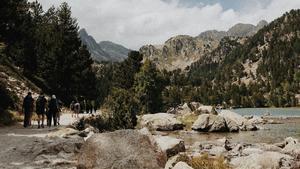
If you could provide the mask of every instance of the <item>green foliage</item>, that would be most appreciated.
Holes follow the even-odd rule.
[[[14,101],[10,93],[6,88],[4,84],[1,81],[0,83],[0,97],[1,95],[0,104],[0,125],[9,125],[15,122],[11,113],[9,113],[7,109],[9,108],[13,108],[14,106]]]
[[[78,27],[76,19],[72,17],[71,10],[67,3],[62,3],[59,8],[50,7],[47,11],[43,11],[42,7],[37,1],[29,3],[25,0],[21,0],[13,1],[9,0],[1,2],[1,10],[0,40],[3,40],[7,46],[4,51],[9,59],[16,65],[21,67],[25,76],[37,84],[42,89],[50,94],[54,93],[61,99],[66,102],[70,102],[75,96],[83,96],[87,98],[95,98],[97,94],[95,86],[96,84],[96,78],[91,66],[93,62],[86,47],[82,46],[81,42],[78,35]]]
[[[106,106],[109,112],[109,116],[107,117],[111,118],[111,125],[116,129],[134,128],[137,124],[137,120],[136,116],[138,112],[138,102],[135,98],[132,91],[130,91],[123,89],[117,88],[113,88],[111,93],[108,97],[105,103],[105,108]]]
[[[162,102],[161,93],[163,88],[162,83],[162,78],[159,76],[160,72],[156,69],[155,65],[148,60],[146,60],[143,65],[140,71],[140,72],[135,75],[135,82],[133,87],[136,96],[139,101],[140,108],[140,112],[141,114],[150,113],[156,113],[160,111]]]

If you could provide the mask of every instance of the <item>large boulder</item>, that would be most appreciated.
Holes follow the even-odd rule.
[[[187,164],[188,163],[183,162],[179,162],[172,168],[175,169],[194,169]]]
[[[88,139],[82,148],[79,154],[78,159],[78,163],[77,167],[80,169],[94,168],[101,169],[109,169],[113,168],[115,169],[134,168],[141,169],[139,168],[155,169],[164,168],[167,159],[165,153],[164,153],[154,145],[151,142],[148,136],[142,134],[138,131],[132,130],[121,130],[113,132],[99,134],[95,134],[90,138]]]
[[[258,130],[258,129],[255,124],[251,123],[251,121],[249,121],[244,117],[234,112],[227,110],[222,110],[219,114],[219,116],[223,117],[228,120],[232,120],[233,121],[239,126],[240,130],[245,131],[251,131]]]
[[[183,129],[184,125],[183,123],[176,119],[175,115],[173,114],[162,113],[159,113],[155,114],[150,114],[144,115],[139,118],[139,124],[141,128],[146,127],[150,129],[150,130],[167,131],[179,130]]]
[[[292,165],[292,161],[293,159],[291,156],[277,152],[266,152],[258,153],[259,152],[251,154],[248,156],[234,158],[231,160],[231,164],[235,167],[233,168],[244,169],[274,169],[287,167]]]
[[[185,145],[183,140],[167,136],[154,136],[155,140],[158,145],[162,150],[164,152],[167,154],[167,157],[171,157],[178,154],[178,153],[186,151],[185,150]]]
[[[225,119],[227,127],[230,132],[238,132],[239,130],[240,129],[238,124],[233,120],[229,118],[225,117],[224,119]]]
[[[194,112],[196,114],[200,114],[198,115],[203,114],[212,114],[217,115],[218,114],[213,106],[202,105],[198,107]]]
[[[180,105],[178,106],[174,108],[175,107],[170,108],[167,112],[169,114],[182,115],[180,116],[188,115],[192,113],[192,111],[188,104],[186,103],[182,105]]]
[[[282,150],[283,152],[291,155],[300,160],[300,144],[297,139],[295,139],[290,137],[285,139],[286,144]]]
[[[200,115],[196,121],[194,123],[192,127],[193,130],[207,132],[223,132],[228,131],[228,129],[226,125],[226,122],[224,118],[220,116],[208,114],[202,114],[204,115]]]

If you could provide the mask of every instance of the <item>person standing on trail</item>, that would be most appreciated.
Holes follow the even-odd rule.
[[[34,98],[33,100],[31,92],[28,92],[27,96],[24,98],[23,102],[22,111],[24,114],[24,123],[23,125],[25,128],[31,125],[31,118],[33,110],[34,104]]]
[[[74,99],[71,103],[69,108],[70,108],[71,113],[71,117],[72,117],[76,116],[73,114],[75,114],[74,107],[75,103]]]
[[[42,127],[43,129],[44,127],[44,120],[46,111],[46,107],[47,101],[43,93],[44,92],[41,92],[36,102],[36,112],[38,116],[38,128]],[[40,122],[41,120],[41,124],[40,126]]]
[[[58,99],[57,101],[58,105],[57,121],[57,125],[60,125],[60,117],[62,113],[63,109],[62,111],[63,107],[63,102],[62,101]]]
[[[77,99],[76,102],[74,105],[75,118],[79,118],[79,114],[81,110],[81,107],[79,102],[78,101]]]
[[[49,102],[48,109],[49,107],[48,114],[48,126],[51,127],[52,119],[53,117],[53,123],[55,127],[57,124],[57,116],[59,109],[58,102],[55,95],[52,95],[52,96]]]

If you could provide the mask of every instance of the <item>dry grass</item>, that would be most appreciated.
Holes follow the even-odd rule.
[[[187,130],[191,130],[193,123],[198,119],[198,115],[194,114],[189,114],[191,115],[187,115],[179,117],[178,116],[178,120],[182,122],[184,125],[185,123],[185,127]]]
[[[195,157],[191,160],[189,164],[195,169],[229,169],[231,168],[226,162],[223,156],[222,156],[215,158],[211,158],[207,155],[209,154],[204,154],[204,155],[196,157]]]
[[[208,154],[204,154],[200,156],[194,157],[192,159],[186,154],[179,154],[179,156],[176,161],[175,163],[176,163],[181,161],[186,163],[194,169],[232,169],[225,160],[223,156],[216,157],[216,158],[211,157],[210,158]]]

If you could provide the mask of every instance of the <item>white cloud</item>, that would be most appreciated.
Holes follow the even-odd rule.
[[[228,9],[224,10],[221,4],[217,3],[213,5],[198,5],[194,7],[188,6],[180,5],[179,0],[170,0],[166,1],[158,0],[66,0],[72,8],[73,16],[77,18],[80,26],[87,29],[88,33],[92,35],[97,41],[108,40],[122,44],[133,49],[137,49],[145,44],[161,44],[172,36],[180,34],[186,34],[195,36],[204,31],[210,29],[225,30],[238,22],[255,24],[259,21],[263,19],[271,21],[280,16],[284,13],[292,9],[300,8],[300,0],[270,0],[270,4],[262,5],[261,0],[248,0],[244,7],[239,10]],[[60,4],[64,0],[39,0],[45,8]]]

